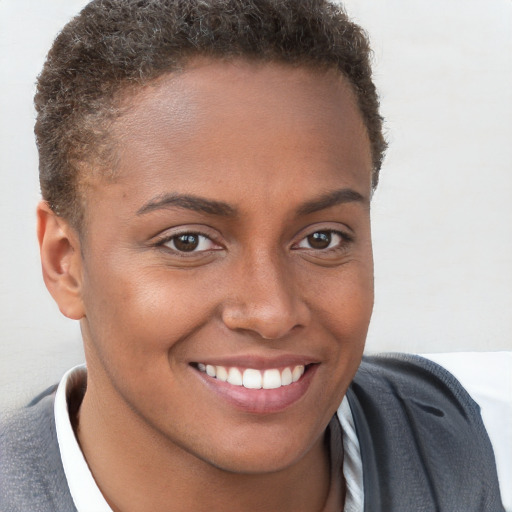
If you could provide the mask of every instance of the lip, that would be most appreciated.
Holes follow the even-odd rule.
[[[189,368],[207,389],[232,407],[247,413],[263,415],[268,414],[274,414],[286,410],[301,399],[306,394],[317,371],[319,364],[314,364],[310,359],[294,356],[287,356],[273,359],[253,358],[255,357],[236,358],[208,359],[202,363],[221,366],[243,368],[252,368],[260,370],[279,368],[298,365],[303,365],[307,368],[303,375],[298,381],[286,386],[282,386],[276,389],[249,389],[242,386],[236,386],[209,376],[198,369],[195,365],[191,364]]]

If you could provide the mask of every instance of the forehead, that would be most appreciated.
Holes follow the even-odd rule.
[[[299,171],[303,180],[314,179],[320,174],[328,181],[331,177],[338,182],[356,177],[362,184],[364,195],[368,194],[371,177],[371,150],[366,130],[350,85],[337,71],[292,66],[283,64],[240,61],[226,62],[201,58],[193,60],[184,71],[165,75],[124,99],[124,113],[111,129],[118,155],[116,174],[118,182],[141,181],[154,183],[153,193],[172,185],[196,194],[211,187],[213,182],[231,181],[243,183],[249,173],[258,173],[257,185],[269,195],[277,188],[293,188]]]

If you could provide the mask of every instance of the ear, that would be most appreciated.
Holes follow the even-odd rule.
[[[40,249],[43,277],[47,288],[63,314],[70,319],[80,320],[85,314],[81,293],[82,289],[82,259],[79,238],[76,232],[67,221],[55,214],[50,208],[46,201],[41,201],[37,208],[37,231]]]

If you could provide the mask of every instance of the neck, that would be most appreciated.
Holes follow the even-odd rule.
[[[104,386],[96,387],[90,382],[78,415],[77,437],[88,464],[100,489],[113,510],[117,512],[134,512],[151,510],[155,512],[182,512],[202,510],[212,510],[223,512],[235,510],[276,512],[301,511],[324,511],[329,490],[330,476],[328,444],[323,437],[317,440],[302,458],[289,467],[269,473],[237,473],[220,469],[181,448],[147,424],[121,400],[110,401]],[[339,510],[339,499],[336,507],[332,510]]]

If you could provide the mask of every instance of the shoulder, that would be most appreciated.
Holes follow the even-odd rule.
[[[365,499],[374,504],[373,510],[399,510],[414,509],[415,504],[424,503],[423,510],[502,511],[493,450],[481,419],[479,407],[462,386],[451,374],[436,363],[418,356],[401,354],[387,354],[378,356],[365,357],[347,394],[360,443],[365,476]]]
[[[55,387],[53,386],[34,399],[28,406],[6,415],[0,425],[0,510],[13,512],[30,510],[33,512],[75,510],[70,498],[60,456],[56,433],[53,407]]]
[[[422,397],[433,403],[437,400],[447,401],[462,413],[464,409],[469,413],[479,415],[479,407],[472,399],[465,389],[453,375],[441,366],[431,360],[416,355],[395,353],[391,353],[364,357],[354,380],[354,387],[362,386],[362,393],[367,388],[387,394],[391,393],[394,398],[398,400],[409,398],[416,402]]]
[[[450,440],[453,446],[472,439],[480,439],[485,449],[489,446],[487,434],[480,415],[480,408],[454,376],[436,363],[420,356],[404,354],[383,354],[372,356],[365,356],[351,386],[350,398],[360,406],[362,412],[379,409],[379,414],[365,417],[370,424],[378,420],[384,423],[390,422],[400,424],[417,435],[421,432],[425,436],[418,439],[431,439],[435,432]]]

